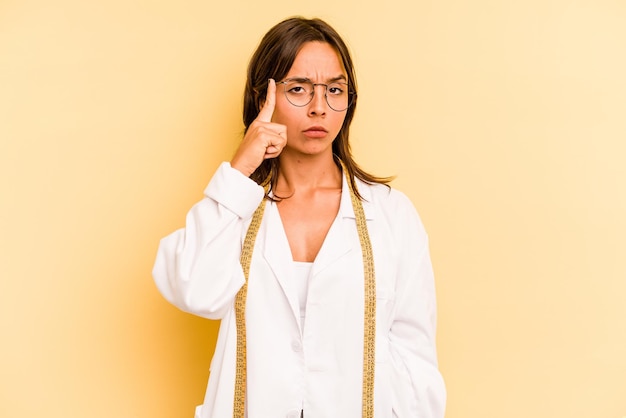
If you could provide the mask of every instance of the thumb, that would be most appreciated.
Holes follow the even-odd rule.
[[[263,106],[258,115],[256,119],[263,122],[271,122],[272,116],[274,111],[276,99],[276,85],[275,80],[271,79],[268,82],[268,86],[265,101]]]

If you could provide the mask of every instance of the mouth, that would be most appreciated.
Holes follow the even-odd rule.
[[[320,126],[312,126],[303,131],[304,135],[308,137],[315,138],[320,138],[325,137],[328,133],[328,132],[324,127]]]

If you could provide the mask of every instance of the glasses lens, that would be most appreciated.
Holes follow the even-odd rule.
[[[305,81],[290,81],[285,84],[285,93],[287,98],[289,102],[296,106],[304,106],[308,104],[311,100],[313,96],[313,87],[312,83]]]
[[[349,105],[349,99],[350,95],[348,91],[348,85],[345,83],[333,83],[328,85],[326,94],[326,98],[329,106],[334,110],[339,111],[345,110]]]

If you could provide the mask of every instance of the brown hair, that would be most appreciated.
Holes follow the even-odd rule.
[[[266,97],[268,79],[273,79],[278,81],[286,76],[302,46],[308,42],[326,42],[337,51],[347,72],[348,84],[353,96],[352,103],[348,109],[342,126],[332,146],[336,162],[341,168],[341,161],[348,172],[348,178],[357,195],[361,198],[355,183],[355,177],[368,184],[387,184],[393,179],[389,177],[379,177],[369,174],[359,167],[353,159],[349,140],[349,128],[355,113],[357,101],[357,85],[354,67],[348,48],[340,36],[330,25],[318,18],[310,19],[299,17],[293,17],[280,22],[268,31],[259,44],[249,63],[244,94],[243,119],[246,131],[257,116]],[[277,180],[279,159],[265,159],[250,177],[259,184],[270,178],[270,187],[275,186]]]

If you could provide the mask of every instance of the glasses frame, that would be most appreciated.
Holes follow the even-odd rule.
[[[348,97],[348,103],[346,107],[342,109],[338,110],[333,107],[330,103],[328,99],[328,91],[329,85],[325,83],[314,83],[309,79],[294,78],[290,78],[276,83],[277,84],[282,84],[285,97],[290,104],[296,107],[304,107],[310,104],[314,98],[316,86],[324,86],[324,94],[325,100],[330,109],[337,112],[341,112],[346,110],[352,105],[356,92],[350,90],[347,82],[341,82],[337,81],[330,83],[331,84],[345,84]],[[310,83],[313,87],[310,97],[307,103],[301,105],[295,104],[290,100],[287,94],[286,85],[291,82],[303,82]]]

